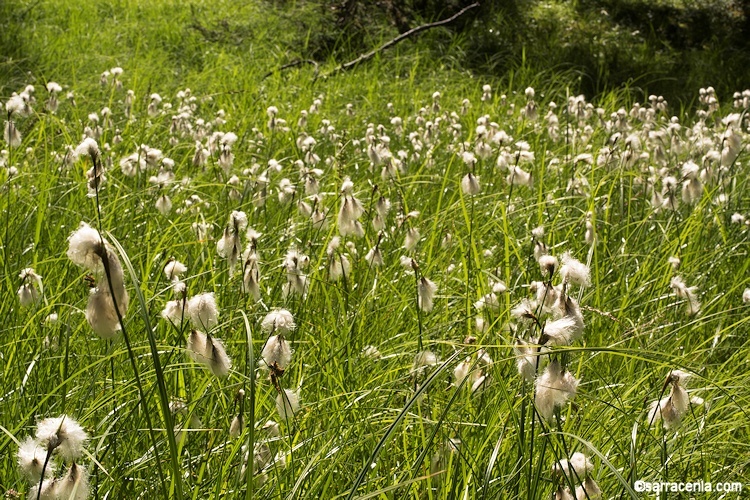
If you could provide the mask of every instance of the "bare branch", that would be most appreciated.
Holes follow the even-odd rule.
[[[341,64],[321,77],[326,78],[339,72],[348,70],[365,61],[370,59],[380,52],[392,47],[404,40],[421,32],[429,29],[445,25],[457,19],[470,10],[480,6],[480,2],[476,2],[466,7],[465,7],[452,16],[443,20],[418,26],[386,42],[382,45],[362,55],[351,61]]]
[[[265,74],[261,80],[262,81],[266,79],[275,73],[283,71],[283,70],[299,66],[305,64],[309,64],[314,66],[314,78],[317,78],[319,70],[319,66],[317,62],[313,60],[309,59],[298,59],[281,66],[280,67]]]

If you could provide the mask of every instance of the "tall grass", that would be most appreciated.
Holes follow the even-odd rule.
[[[651,157],[634,165],[598,166],[573,161],[579,153],[598,153],[613,135],[593,116],[590,140],[582,141],[576,119],[563,111],[572,81],[568,73],[539,75],[524,67],[495,81],[481,82],[456,69],[437,67],[423,46],[404,47],[327,81],[313,81],[309,67],[260,77],[292,54],[267,41],[272,35],[286,40],[284,16],[250,1],[237,6],[237,15],[263,15],[239,43],[205,43],[190,25],[194,15],[177,4],[134,2],[40,5],[29,14],[36,24],[18,35],[31,50],[43,48],[29,78],[0,81],[2,102],[29,82],[36,85],[35,113],[18,121],[24,142],[7,155],[18,173],[0,169],[3,293],[0,334],[0,491],[29,491],[14,458],[17,446],[40,418],[69,413],[89,430],[91,487],[97,498],[548,498],[557,486],[550,468],[579,450],[593,459],[596,479],[607,498],[632,498],[635,480],[748,482],[748,307],[742,301],[750,264],[747,226],[731,222],[734,212],[750,217],[746,148],[729,170],[730,182],[707,184],[698,203],[656,212],[645,189]],[[550,254],[570,252],[591,267],[592,286],[575,293],[587,322],[582,340],[554,351],[580,383],[575,399],[548,422],[536,418],[533,387],[517,374],[514,344],[526,331],[509,311],[530,293],[530,281],[546,280],[534,258],[531,230],[543,224]],[[126,264],[128,288],[137,300],[123,320],[128,336],[109,345],[92,332],[83,314],[88,291],[81,272],[66,259],[67,238],[82,220],[95,223],[97,215]],[[187,264],[187,296],[212,290],[222,311],[216,333],[235,362],[229,377],[220,379],[185,356],[189,325],[165,322],[158,314],[173,294],[162,270],[171,256]],[[532,187],[508,185],[493,156],[475,164],[483,190],[473,197],[461,192],[461,142],[475,143],[477,120],[484,115],[535,153]],[[188,137],[169,144],[171,117],[178,105],[176,92],[188,86],[198,100],[193,118],[213,121],[222,108],[227,122],[214,128],[238,135],[233,170],[241,185],[231,186],[213,154],[204,168],[193,166],[194,141]],[[258,359],[266,339],[259,322],[276,306],[291,310],[298,326],[289,338],[295,355],[279,386],[299,390],[303,409],[289,420],[280,419],[275,406],[277,391]],[[231,210],[244,210],[260,237],[261,302],[241,292],[242,274],[231,275],[215,247]],[[292,162],[305,156],[294,142],[302,131],[314,137],[330,226],[322,230],[277,198],[279,179],[287,177],[301,195],[304,182]],[[90,113],[110,106],[114,123],[98,140],[112,147],[104,156],[113,160],[97,202],[87,196],[84,161],[67,167],[54,154],[79,143]],[[336,230],[341,183],[348,175],[366,209],[364,238],[347,237],[352,271],[337,283],[329,278],[326,248]],[[675,432],[647,419],[648,404],[661,396],[665,378],[675,368],[694,374],[688,390],[706,402],[693,407]],[[154,171],[127,178],[117,163],[142,143],[158,149],[175,161],[176,184],[162,190],[147,181]],[[371,167],[363,140],[369,123],[384,125],[392,152],[409,151],[405,170],[390,180]],[[293,245],[310,257],[308,296],[283,298],[283,257]],[[363,257],[379,240],[370,223],[372,202],[380,193],[393,203],[380,247],[385,266],[373,267]],[[701,312],[692,317],[670,289],[673,255],[682,259],[678,274],[700,290]],[[31,308],[19,307],[17,274],[31,266],[44,278],[44,298]],[[680,112],[684,152],[673,152],[665,167],[675,176],[687,158],[701,158],[683,133],[698,117]],[[44,111],[45,82],[54,80],[75,93],[76,103],[63,100],[56,115]],[[257,176],[273,158],[282,163],[282,173],[272,175],[265,207],[253,207]],[[485,385],[474,393],[450,374],[468,355],[473,373],[483,369]],[[423,275],[439,284],[433,311],[418,308],[414,280]],[[596,96],[592,102],[610,113],[634,105],[626,91]],[[473,303],[492,290],[490,280],[508,285],[496,311],[478,311]],[[228,436],[238,390],[245,390],[245,430],[234,440]],[[535,86],[541,118],[534,122],[520,116],[528,85]],[[542,121],[550,101],[557,102],[562,137],[555,142]],[[99,84],[99,73],[118,64],[124,68],[123,90]],[[266,444],[276,461],[259,472],[252,469],[254,450]],[[466,97],[472,102],[456,139],[447,125]],[[150,118],[146,110],[153,91],[174,107]],[[269,130],[266,107],[274,105],[291,131]],[[411,254],[401,247],[408,226],[418,227],[423,237]],[[417,121],[421,108],[426,121],[442,120],[430,145]],[[437,364],[415,371],[415,356],[426,349],[436,354]],[[123,116],[124,90],[135,90],[134,121]],[[161,215],[153,205],[167,191],[174,205],[170,215]],[[300,128],[296,120],[321,95],[321,108]],[[417,159],[407,133],[418,130],[425,146]],[[400,265],[400,255],[412,257],[420,265],[416,277]],[[725,126],[709,119],[706,126],[715,145]],[[584,241],[588,211],[597,236],[591,246]],[[406,135],[396,134],[390,117],[402,116]],[[196,238],[193,223],[212,227],[205,239]],[[278,437],[262,428],[269,419],[279,422]],[[184,401],[186,412],[172,415],[169,402]],[[228,14],[229,3],[218,3],[212,20]],[[671,114],[659,115],[651,126],[664,129]],[[441,91],[440,111],[431,110],[433,91]],[[481,101],[483,83],[492,84],[492,99]],[[493,359],[487,367],[476,360],[481,348]],[[632,132],[645,136],[643,122],[631,119]],[[719,95],[723,108],[713,116],[728,114],[731,103]],[[375,346],[381,356],[364,355],[365,346]],[[402,223],[397,217],[416,210],[419,214]],[[320,131],[328,119],[336,137]],[[250,467],[242,474],[244,455],[250,450]],[[569,180],[577,180],[581,190],[568,189]],[[440,244],[450,232],[454,245]],[[477,315],[487,328],[476,330]]]

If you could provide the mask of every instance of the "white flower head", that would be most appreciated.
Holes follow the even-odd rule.
[[[289,389],[285,389],[279,393],[276,398],[276,408],[281,420],[287,422],[291,422],[294,416],[300,409],[299,396],[297,392]]]
[[[421,237],[419,230],[415,227],[412,227],[407,230],[405,235],[403,247],[408,251],[410,251],[414,249],[418,243]]]
[[[122,328],[118,314],[124,316],[126,310],[129,302],[129,298],[126,291],[122,288],[115,298],[116,304],[107,285],[91,288],[85,312],[86,319],[93,331],[103,339],[112,339]]]
[[[461,185],[462,190],[465,195],[475,196],[481,192],[481,189],[479,181],[479,177],[471,173],[468,173],[462,178]]]
[[[7,102],[5,105],[5,109],[6,113],[10,115],[19,114],[23,112],[26,106],[24,99],[19,95],[13,95]]]
[[[46,459],[47,449],[32,438],[28,437],[20,444],[17,456],[18,465],[22,473],[33,483],[38,483],[42,475],[42,470]],[[56,468],[54,461],[49,461],[44,471],[45,477],[52,476]]]
[[[552,277],[555,273],[559,265],[557,257],[547,254],[539,256],[538,262],[542,271],[543,275],[547,278]]]
[[[422,277],[419,282],[418,287],[418,304],[421,310],[425,312],[430,312],[433,308],[433,301],[435,293],[437,290],[437,285],[432,281],[424,277]]]
[[[232,363],[221,340],[205,334],[197,330],[192,330],[188,338],[187,348],[188,354],[195,362],[205,365],[218,377],[226,377],[229,373],[232,367]]]
[[[286,309],[275,309],[267,314],[261,322],[261,327],[264,332],[268,334],[274,333],[284,335],[288,334],[296,328],[296,325],[292,313]]]
[[[76,461],[81,455],[83,449],[89,440],[89,436],[76,420],[66,415],[59,416],[61,417],[47,418],[42,420],[37,424],[37,428],[35,436],[38,443],[47,450],[52,450],[60,455],[67,461]]]
[[[670,393],[665,397],[651,403],[647,417],[649,425],[660,419],[665,429],[669,430],[679,426],[683,418],[688,412],[691,401],[686,389],[687,382],[691,376],[689,373],[679,370],[672,370],[668,376],[664,386],[670,386]],[[701,398],[696,398],[696,402],[700,399]]]
[[[575,396],[579,382],[570,372],[565,369],[556,361],[551,361],[543,373],[536,381],[536,390],[535,405],[540,415],[547,421],[551,421],[553,417],[555,408],[563,406]]]
[[[68,258],[75,264],[94,272],[102,273],[102,256],[104,249],[108,244],[98,231],[90,226],[86,222],[81,222],[79,228],[68,237],[69,246],[67,252]]]
[[[189,308],[188,301],[181,299],[168,301],[161,313],[162,317],[176,325],[181,325],[185,319],[189,318]]]
[[[168,280],[173,281],[177,280],[187,271],[187,267],[182,263],[175,259],[171,259],[164,267],[164,272]]]
[[[31,268],[24,268],[19,275],[20,280],[22,281],[17,293],[22,307],[27,307],[37,303],[41,300],[43,293],[43,289],[42,278]]]
[[[199,294],[190,298],[188,302],[188,308],[191,322],[195,328],[199,328],[209,330],[216,326],[218,323],[219,312],[215,297],[213,292]]]
[[[97,142],[93,137],[87,137],[76,147],[75,152],[76,157],[89,157],[93,160],[98,160],[100,156],[100,151],[99,146]]]
[[[683,279],[679,276],[675,276],[670,280],[670,285],[677,297],[687,300],[687,314],[690,316],[697,314],[700,310],[701,304],[697,297],[698,290],[698,286],[687,286]]]
[[[291,361],[292,355],[292,350],[283,335],[279,334],[270,337],[264,347],[261,355],[266,366],[270,369],[282,372],[286,369]]]
[[[553,473],[566,476],[572,481],[576,482],[585,478],[593,471],[593,465],[589,458],[580,452],[576,452],[568,459],[563,459],[553,465]]]
[[[563,278],[566,282],[573,283],[585,287],[591,286],[590,268],[576,259],[567,251],[562,258],[562,265],[560,272]]]
[[[87,500],[90,495],[90,491],[87,468],[75,462],[73,462],[64,476],[56,480],[55,489],[56,498],[70,500]]]

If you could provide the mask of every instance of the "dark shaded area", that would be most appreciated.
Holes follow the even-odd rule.
[[[29,19],[37,2],[27,5],[22,5],[15,1],[0,0],[0,73],[2,77],[0,85],[5,84],[21,87],[26,83],[25,79],[28,72],[32,70],[35,66],[34,54],[25,49],[24,34]]]
[[[436,63],[470,71],[478,77],[501,77],[520,69],[529,81],[538,74],[540,83],[549,75],[561,76],[572,92],[595,96],[608,90],[624,88],[639,100],[650,94],[664,95],[674,103],[692,104],[700,87],[714,86],[723,100],[735,91],[750,88],[750,0],[482,0],[481,6],[447,25],[409,39],[399,47],[418,46],[422,54],[429,53]],[[475,0],[264,0],[263,5],[279,24],[274,40],[279,55],[278,68],[297,60],[339,64],[350,60],[415,27],[449,17]],[[203,67],[205,44],[220,46],[243,56],[250,52],[253,38],[263,36],[263,20],[214,14],[209,5],[194,1],[177,10],[174,32],[159,33],[158,42],[184,68]],[[25,38],[31,39],[40,3],[15,0],[0,0],[0,74],[5,95],[27,83],[27,72],[38,69],[39,54],[26,50]],[[117,9],[103,2],[99,7],[103,19],[117,18]],[[128,47],[137,47],[138,31],[123,31]],[[189,36],[199,42],[191,45],[184,42]],[[164,3],[165,12],[176,7]]]
[[[458,38],[463,53],[462,64],[477,74],[501,76],[510,70],[523,66],[530,71],[563,70],[577,76],[577,91],[592,95],[615,88],[626,87],[640,98],[648,94],[662,94],[689,104],[701,86],[713,85],[722,96],[750,87],[750,0],[661,1],[645,0],[608,0],[552,1],[524,0],[484,1],[480,8],[452,24],[448,29]],[[395,35],[423,23],[444,18],[470,4],[473,0],[377,0],[317,0],[322,18],[314,30],[310,19],[300,21],[312,33],[305,56],[318,60],[334,57],[341,59],[371,48],[373,40],[382,40],[388,31]]]

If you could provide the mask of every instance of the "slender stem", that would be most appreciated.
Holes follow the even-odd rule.
[[[474,210],[474,205],[475,205],[472,195],[469,199],[471,206],[470,210],[469,231],[467,258],[467,271],[466,294],[466,310],[467,322],[466,320],[467,329],[466,336],[471,335],[471,307],[472,303],[471,298],[471,286],[473,277],[472,274],[473,268],[472,264],[473,256],[473,232]]]
[[[101,169],[101,159],[94,154],[91,154],[92,160],[94,164],[94,181],[96,204],[96,209],[98,224],[98,230],[101,240],[102,251],[100,256],[105,273],[110,295],[119,324],[121,328],[138,389],[140,398],[140,402],[144,405],[144,415],[146,419],[157,465],[157,469],[165,498],[170,498],[166,489],[166,483],[161,466],[161,461],[158,450],[157,442],[150,414],[147,407],[146,396],[144,392],[134,354],[118,303],[116,299],[113,285],[108,252],[101,234],[101,214],[99,202],[99,181],[97,177],[98,169]],[[181,490],[179,483],[179,478],[175,478],[175,481],[178,485],[178,491]]]
[[[43,486],[46,469],[52,454],[55,448],[51,446],[48,446],[46,455],[44,463],[42,469],[37,493],[36,500],[40,500]]]
[[[423,350],[423,332],[422,313],[420,305],[419,293],[420,279],[418,269],[416,266],[413,266],[415,275],[415,287],[416,299],[415,301],[418,320],[419,335],[418,338],[418,351],[421,353]]]

